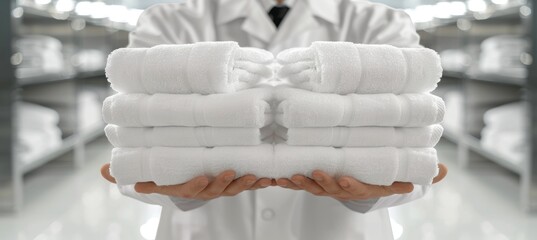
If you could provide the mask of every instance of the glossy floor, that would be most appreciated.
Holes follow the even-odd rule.
[[[68,160],[69,156],[53,162],[25,177],[25,205],[23,210],[16,214],[0,214],[0,239],[13,240],[46,240],[50,239],[57,240],[101,239],[106,240],[124,239],[135,240],[152,239],[158,223],[159,207],[146,205],[120,195],[115,188],[99,178],[98,167],[108,160],[110,148],[105,139],[100,139],[91,144],[87,152],[87,165],[82,169],[75,170]],[[474,162],[468,170],[460,170],[454,165],[455,153],[454,145],[443,141],[438,147],[441,160],[449,165],[450,171],[448,178],[423,199],[390,210],[396,239],[415,240],[471,240],[483,239],[490,240],[531,240],[537,236],[537,215],[531,216],[522,213],[516,204],[518,193],[518,177],[488,162]]]

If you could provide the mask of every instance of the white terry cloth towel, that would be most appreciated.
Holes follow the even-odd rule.
[[[421,148],[430,147],[434,147],[440,139],[444,130],[440,124],[430,126],[418,128],[371,127],[358,127],[354,128],[344,127],[322,128],[292,128],[288,129],[281,127],[277,128],[276,134],[285,140],[287,144],[295,146],[322,146],[345,147],[417,147]]]
[[[344,94],[355,93],[365,94],[386,93],[421,93],[430,92],[436,88],[442,74],[442,69],[439,55],[433,50],[425,48],[399,48],[388,45],[374,45],[356,44],[348,42],[315,42],[308,48],[294,48],[283,51],[277,55],[277,61],[284,66],[278,72],[278,78],[286,79],[298,87],[316,92]]]
[[[152,95],[142,94],[117,94],[106,98],[103,104],[103,118],[106,123],[127,127],[148,127],[171,126],[182,126],[195,127],[199,126],[226,127],[260,128],[272,122],[272,116],[269,102],[272,98],[272,89],[267,87],[246,90],[233,93],[205,95],[195,94],[184,95],[176,94],[156,94]]]
[[[353,94],[345,95],[316,93],[304,90],[280,86],[275,89],[275,98],[278,103],[275,119],[277,123],[288,128],[309,127],[326,127],[347,126],[351,127],[372,126],[405,127],[421,127],[439,123],[443,120],[445,105],[441,98],[427,93],[421,94],[404,94],[400,95],[390,94]]]
[[[273,71],[268,65],[273,61],[273,54],[264,50],[253,48],[240,48],[236,42],[200,42],[192,44],[170,45],[160,45],[150,48],[124,48],[113,51],[108,58],[106,69],[106,75],[114,90],[124,93],[165,93],[184,94],[195,93],[206,94],[234,92],[238,90],[249,88],[255,85],[264,78],[271,78]]]
[[[127,128],[114,125],[106,125],[105,132],[107,137],[114,147],[203,147],[226,146],[249,146],[262,144],[262,140],[272,135],[272,131],[267,127],[261,129],[257,128],[226,128],[204,127],[158,127],[136,128]]]
[[[256,146],[201,148],[169,148],[165,147],[145,148],[115,148],[112,152],[111,173],[121,185],[152,181],[159,185],[168,185],[181,184],[199,175],[214,176],[226,170],[231,169],[237,171],[237,177],[252,173],[258,177],[279,178],[289,178],[296,174],[302,174],[309,177],[314,170],[322,170],[333,176],[351,176],[365,183],[377,185],[391,185],[394,181],[409,182],[417,184],[431,184],[432,179],[438,174],[436,149],[432,148],[344,148],[322,147],[295,147],[282,144],[275,145],[265,144]]]
[[[239,146],[206,148],[202,147],[186,148],[188,147],[180,148],[158,147],[150,148],[114,148],[112,151],[112,157],[110,170],[112,175],[120,185],[127,185],[139,182],[145,182],[152,181],[159,185],[172,185],[186,182],[197,176],[205,175],[210,176],[216,176],[226,170],[236,170],[236,176],[243,176],[247,174],[253,174],[259,177],[268,176],[272,175],[273,159],[273,144],[263,144],[255,146]]]

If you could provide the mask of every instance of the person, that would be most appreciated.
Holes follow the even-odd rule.
[[[123,194],[148,203],[162,205],[162,211],[156,239],[309,239],[329,239],[346,240],[371,239],[376,240],[393,239],[387,208],[403,204],[421,198],[431,187],[398,182],[390,186],[378,186],[368,185],[349,177],[334,178],[321,171],[314,171],[311,179],[298,174],[290,179],[259,179],[255,176],[249,175],[235,179],[235,173],[230,169],[213,178],[199,176],[186,183],[173,186],[157,186],[151,182],[118,187]],[[263,48],[275,54],[285,49],[296,47],[307,47],[314,41],[344,41],[368,44],[388,44],[399,47],[420,47],[418,34],[407,14],[381,4],[364,1],[341,0],[190,0],[185,3],[172,3],[153,5],[142,14],[136,28],[130,35],[129,48],[149,47],[161,44],[184,44],[202,41],[236,41],[241,46]],[[103,176],[111,182],[115,182],[109,171],[109,164],[105,164],[101,170]],[[440,173],[433,182],[442,181],[448,170],[443,164],[439,164]]]

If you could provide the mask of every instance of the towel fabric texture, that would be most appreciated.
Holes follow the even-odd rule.
[[[426,127],[416,128],[373,127],[358,127],[354,128],[344,127],[322,128],[290,128],[288,129],[280,127],[276,128],[276,135],[284,139],[288,145],[305,146],[322,146],[345,147],[434,147],[438,142],[443,132],[442,126],[437,124]]]
[[[226,146],[248,146],[261,144],[262,140],[272,135],[272,131],[267,127],[262,129],[256,128],[227,128],[205,127],[157,127],[135,128],[120,127],[115,125],[109,125],[105,127],[105,132],[107,137],[114,147],[203,147]]]
[[[316,169],[320,169],[333,176],[351,176],[365,183],[377,185],[391,185],[394,181],[409,182],[420,184],[431,184],[432,180],[438,173],[436,151],[432,148],[395,148],[391,147],[375,148],[296,147],[280,144],[274,146],[269,143],[257,146],[200,148],[171,148],[165,147],[143,148],[115,148],[112,153],[111,173],[120,184],[131,184],[152,181],[159,185],[169,185],[180,184],[200,175],[215,176],[225,170],[232,169],[236,171],[238,177],[248,174],[253,174],[258,177],[277,178],[289,178],[296,174],[301,174],[311,177],[311,173]]]
[[[278,87],[275,91],[275,97],[278,104],[275,120],[279,124],[289,128],[304,127],[325,127],[348,126],[356,127],[363,126],[413,127],[421,127],[439,123],[443,120],[445,106],[442,98],[429,94],[404,94],[400,95],[390,94],[352,94],[346,95],[313,93],[309,91],[285,87]]]
[[[194,127],[200,126],[260,128],[273,122],[269,102],[272,96],[271,88],[264,87],[245,90],[234,93],[205,95],[193,94],[184,95],[176,94],[156,94],[152,95],[142,94],[117,94],[107,98],[103,104],[103,117],[106,123],[127,127],[183,126]]]
[[[442,120],[446,109],[442,99],[428,93],[436,87],[442,72],[439,56],[433,51],[423,48],[407,49],[384,45],[365,45],[342,42],[315,42],[308,48],[289,49],[279,54],[277,65],[272,54],[261,49],[241,48],[236,42],[202,42],[183,45],[161,45],[150,48],[132,48],[115,50],[108,58],[106,73],[112,87],[119,92],[105,100],[103,106],[103,119],[108,125],[104,130],[113,147],[110,171],[120,185],[152,181],[159,185],[181,184],[199,175],[215,176],[225,170],[234,169],[237,177],[253,174],[260,178],[289,178],[296,174],[310,175],[315,170],[320,169],[335,177],[350,176],[368,184],[390,185],[397,181],[429,185],[438,172],[435,146],[444,130],[439,124]],[[274,71],[281,78],[276,87],[266,85],[263,80],[272,78]]]
[[[399,48],[388,45],[372,45],[356,44],[348,42],[314,42],[310,47],[289,49],[278,54],[277,59],[283,66],[278,73],[278,77],[288,80],[297,87],[316,92],[344,94],[355,93],[365,94],[386,93],[419,93],[430,92],[435,89],[442,75],[442,69],[439,55],[433,50],[425,48]]]
[[[119,92],[126,93],[164,93],[187,94],[191,93],[208,94],[233,92],[255,86],[260,80],[272,77],[272,69],[267,66],[273,59],[273,55],[265,50],[253,48],[240,48],[236,42],[202,42],[193,44],[171,45],[160,45],[150,48],[124,48],[113,51],[109,56],[106,68],[106,74],[112,88]]]

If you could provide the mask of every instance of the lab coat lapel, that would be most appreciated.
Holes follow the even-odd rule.
[[[250,35],[259,39],[268,44],[273,38],[276,33],[276,28],[270,19],[268,15],[258,1],[250,0],[249,2],[247,15],[241,27],[243,31],[244,31]]]
[[[269,49],[272,49],[278,45],[283,43],[288,40],[292,39],[298,35],[307,33],[319,27],[319,24],[316,19],[308,3],[304,0],[298,0],[291,9],[287,16],[284,19],[281,25],[274,38],[270,42]]]

